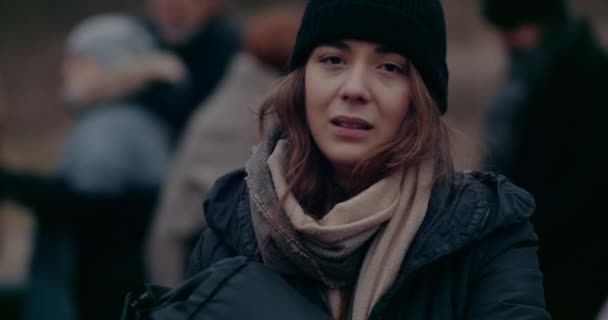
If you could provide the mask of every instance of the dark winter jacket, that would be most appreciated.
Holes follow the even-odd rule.
[[[504,177],[486,174],[457,174],[452,184],[437,184],[433,190],[427,214],[404,260],[396,282],[374,307],[370,319],[438,319],[551,319],[544,308],[542,276],[539,270],[536,252],[538,240],[528,220],[533,210],[534,202],[530,195],[507,181]],[[205,214],[209,227],[203,234],[192,255],[188,273],[194,275],[220,260],[237,255],[243,255],[255,260],[260,260],[251,219],[248,194],[244,171],[236,171],[225,176],[218,181],[205,202]],[[324,307],[318,285],[309,279],[289,278],[290,282],[313,302]]]
[[[578,21],[570,35],[558,34],[561,49],[553,54],[536,86],[529,87],[527,97],[517,105],[510,106],[517,110],[513,116],[513,136],[512,151],[499,171],[530,192],[536,199],[537,209],[533,221],[535,229],[540,238],[539,254],[541,269],[544,274],[547,306],[555,319],[592,319],[608,295],[608,254],[605,235],[608,225],[608,205],[605,185],[608,178],[608,131],[606,125],[608,118],[608,57],[595,38],[587,22]]]

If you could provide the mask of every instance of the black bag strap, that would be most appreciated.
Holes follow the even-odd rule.
[[[159,302],[162,296],[168,293],[171,289],[166,287],[157,286],[148,284],[145,284],[140,287],[130,292],[126,296],[122,313],[121,320],[145,320],[148,318],[147,314],[149,310],[155,307]]]

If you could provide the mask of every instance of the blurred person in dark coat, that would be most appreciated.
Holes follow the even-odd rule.
[[[149,17],[147,25],[156,37],[159,44],[164,48],[169,50],[179,57],[186,67],[188,78],[184,85],[178,86],[162,83],[150,87],[139,97],[142,103],[168,121],[175,142],[178,138],[192,113],[215,89],[223,77],[233,57],[240,50],[240,39],[239,30],[223,16],[224,0],[147,0]]]
[[[171,54],[160,50],[151,34],[133,17],[115,14],[90,17],[77,26],[68,36],[63,68],[62,94],[74,117],[75,123],[66,140],[55,173],[49,176],[0,167],[0,198],[15,202],[31,209],[36,218],[37,228],[25,306],[25,319],[87,319],[118,319],[126,291],[143,280],[142,242],[159,187],[163,181],[169,163],[170,147],[170,134],[165,122],[142,106],[135,103],[134,97],[150,83],[160,81],[177,85],[185,75],[184,66]]]
[[[608,225],[608,207],[605,197],[605,184],[608,179],[606,167],[608,163],[608,135],[605,127],[608,120],[608,57],[599,44],[588,21],[575,15],[565,0],[482,0],[483,15],[496,29],[508,56],[508,68],[504,83],[489,113],[487,127],[488,155],[485,164],[487,168],[504,174],[536,196],[537,208],[534,224],[541,241],[539,253],[541,268],[544,274],[547,306],[555,319],[591,319],[597,313],[608,293],[608,254],[605,235]]]
[[[148,264],[151,282],[168,286],[173,286],[183,279],[186,262],[192,249],[192,243],[206,226],[201,214],[202,202],[215,180],[228,171],[243,166],[251,153],[251,148],[259,142],[257,131],[257,106],[278,81],[282,70],[287,64],[294,42],[303,9],[293,6],[279,6],[266,9],[249,19],[244,30],[244,49],[231,62],[225,77],[211,97],[196,110],[188,125],[176,154],[167,182],[162,193],[148,245]]]

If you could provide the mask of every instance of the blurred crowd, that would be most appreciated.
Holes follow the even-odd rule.
[[[25,206],[37,222],[27,283],[23,289],[7,290],[0,285],[0,319],[12,319],[1,308],[19,308],[15,319],[87,319],[118,319],[126,293],[144,282],[173,286],[184,279],[184,270],[192,247],[206,225],[202,215],[204,198],[214,181],[226,172],[243,166],[259,139],[256,108],[284,73],[306,0],[262,7],[238,24],[225,15],[226,0],[147,0],[146,16],[117,13],[100,14],[81,21],[66,37],[61,73],[61,97],[75,122],[62,146],[55,172],[46,176],[0,164],[0,200]],[[607,182],[608,134],[604,127],[608,109],[608,56],[585,17],[575,14],[566,0],[479,0],[479,14],[494,31],[508,59],[504,76],[482,125],[484,145],[482,168],[500,173],[532,193],[536,199],[535,228],[540,240],[539,260],[543,272],[547,307],[554,319],[608,319],[608,314],[599,314],[608,296],[608,255],[604,233],[608,228],[608,205],[604,198],[603,182]],[[7,107],[2,97],[2,81],[10,80],[0,78],[0,127]]]

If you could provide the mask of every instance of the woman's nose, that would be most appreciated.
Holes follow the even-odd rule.
[[[365,67],[356,65],[351,67],[349,71],[345,76],[343,85],[340,91],[340,96],[343,101],[351,103],[362,104],[369,102],[370,98],[370,94],[366,79]]]

